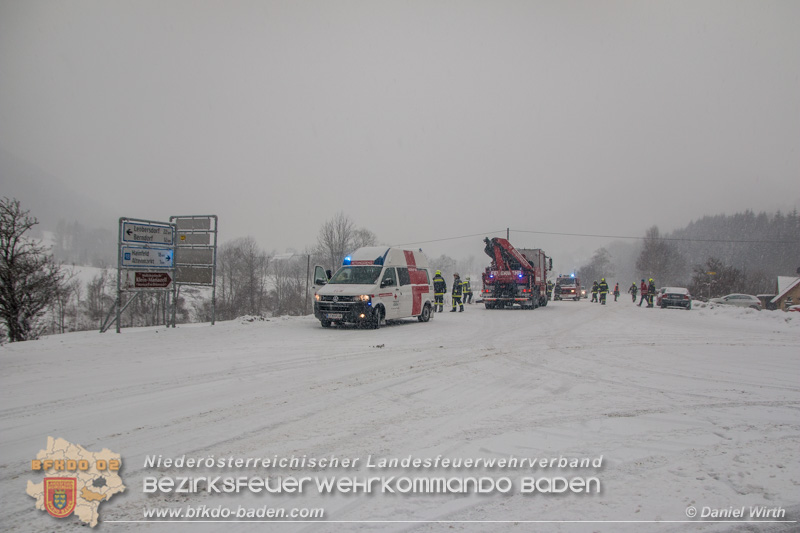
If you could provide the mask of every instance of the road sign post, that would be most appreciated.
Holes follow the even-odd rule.
[[[170,223],[174,224],[176,230],[174,263],[175,267],[174,283],[173,288],[172,326],[175,327],[179,291],[182,285],[190,285],[211,287],[212,293],[212,309],[211,324],[215,325],[216,297],[216,268],[218,217],[214,215],[184,215],[184,216],[170,216]]]
[[[119,222],[117,284],[117,294],[114,305],[99,331],[104,333],[112,324],[116,322],[116,332],[121,333],[121,314],[128,305],[143,292],[162,292],[165,300],[165,307],[174,283],[174,256],[175,224],[166,222],[120,217]],[[128,291],[134,295],[123,305],[123,295]],[[113,312],[115,316],[112,321],[111,317]]]

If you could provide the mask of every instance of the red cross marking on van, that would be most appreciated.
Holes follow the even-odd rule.
[[[409,271],[409,275],[412,286],[412,315],[419,315],[422,307],[422,295],[430,292],[429,291],[428,279],[424,271],[417,269],[415,257],[413,251],[406,250],[404,252]]]

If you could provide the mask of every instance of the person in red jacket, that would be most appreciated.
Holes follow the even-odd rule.
[[[613,293],[614,295],[614,301],[616,302],[620,294],[619,285],[618,281],[615,285]]]
[[[641,281],[640,288],[641,298],[639,304],[637,305],[641,307],[641,306],[643,302],[648,301],[647,299],[648,293],[648,285],[644,278]]]

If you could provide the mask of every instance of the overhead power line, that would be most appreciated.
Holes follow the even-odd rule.
[[[681,238],[659,237],[658,240],[671,241],[700,242],[719,243],[742,243],[751,244],[755,243],[772,244],[797,244],[800,240],[796,241],[753,240],[717,239]],[[590,234],[555,232],[549,232],[529,230],[517,230],[511,229],[512,232],[529,233],[551,235],[585,237],[625,239],[645,240],[649,237],[639,236],[628,236],[612,235]]]
[[[492,231],[480,233],[421,241],[410,242],[392,245],[397,247],[415,245],[454,240],[498,234],[503,234],[508,231],[520,233],[528,233],[546,235],[576,237],[603,238],[634,240],[645,240],[649,237],[641,236],[633,236],[577,233],[555,232],[509,229],[511,230],[504,230]],[[749,244],[799,244],[800,240],[794,241],[770,240],[757,240],[715,239],[685,238],[659,237],[660,240],[671,241],[718,243]]]
[[[461,236],[453,237],[449,237],[424,241],[420,241],[404,243],[392,245],[396,247],[414,245],[445,241],[452,240],[482,236],[490,235],[498,233],[505,233],[506,230],[501,230],[497,231],[493,231]]]

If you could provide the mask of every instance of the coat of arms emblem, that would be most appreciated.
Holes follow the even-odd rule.
[[[44,478],[44,501],[47,512],[52,516],[58,518],[63,518],[69,516],[74,510],[76,505],[77,487],[77,478],[59,478]]]

